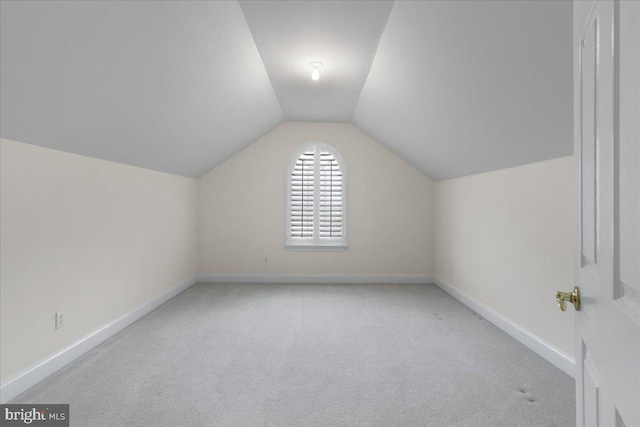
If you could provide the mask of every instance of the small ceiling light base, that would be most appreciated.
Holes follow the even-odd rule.
[[[312,69],[311,77],[314,81],[318,80],[320,76],[319,71],[323,66],[324,65],[320,62],[314,61],[309,63],[309,67]]]

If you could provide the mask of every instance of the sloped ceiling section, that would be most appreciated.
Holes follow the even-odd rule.
[[[572,5],[570,1],[475,1],[444,1],[404,2],[395,3],[354,116],[355,124],[433,178],[439,180],[519,165],[572,154]]]
[[[0,120],[2,137],[61,150],[191,177],[199,176],[282,122],[284,117],[238,2],[167,2],[133,1],[65,2],[1,1],[0,63]]]
[[[393,1],[241,1],[242,8],[286,118],[291,121],[351,121],[359,96],[364,85],[379,42],[393,5]],[[310,79],[311,70],[308,64],[316,60],[323,64],[318,82]]]
[[[415,2],[361,1],[245,1],[9,1],[0,1],[0,137],[186,176],[198,177],[284,121],[351,121],[436,181],[568,155],[572,152],[572,6],[571,1],[446,1]],[[309,61],[324,62],[319,82],[310,80]]]

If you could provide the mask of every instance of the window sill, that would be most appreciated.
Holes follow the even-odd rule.
[[[294,245],[288,244],[284,246],[285,250],[298,251],[307,251],[311,252],[318,251],[316,252],[338,251],[346,251],[349,247],[346,245]]]

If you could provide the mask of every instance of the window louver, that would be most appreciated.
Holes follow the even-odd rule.
[[[299,246],[346,246],[345,219],[345,175],[342,160],[337,152],[330,147],[319,143],[308,143],[300,149],[289,165],[288,194],[288,216],[289,220],[287,241],[290,245]]]

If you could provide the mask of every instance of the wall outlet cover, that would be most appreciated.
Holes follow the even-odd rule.
[[[64,326],[65,322],[65,313],[64,311],[60,311],[55,314],[55,329],[59,329]]]

